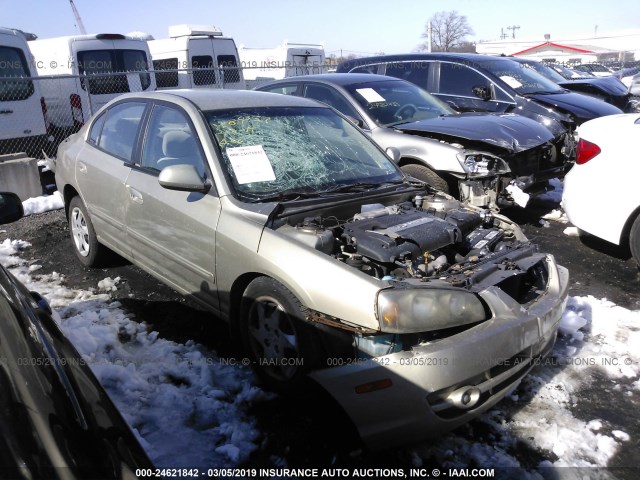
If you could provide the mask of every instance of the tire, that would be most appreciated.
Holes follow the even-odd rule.
[[[629,248],[634,259],[637,265],[640,267],[640,214],[635,220],[632,225],[629,232]]]
[[[95,231],[85,206],[79,196],[75,196],[70,202],[68,219],[70,234],[74,251],[82,264],[87,267],[99,266],[104,261],[106,248],[98,243]]]
[[[297,298],[285,287],[274,279],[267,277],[259,277],[249,284],[242,297],[239,322],[241,339],[246,354],[255,372],[266,386],[275,391],[286,391],[301,384],[310,370],[321,367],[322,357],[319,353],[319,335],[315,328],[304,320],[305,309]]]
[[[401,167],[402,171],[411,176],[427,183],[442,192],[449,194],[450,192],[449,186],[446,180],[440,176],[430,168],[419,164],[408,164]]]

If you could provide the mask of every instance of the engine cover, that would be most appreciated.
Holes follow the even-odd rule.
[[[351,243],[355,244],[358,253],[378,262],[391,263],[408,255],[415,258],[428,251],[432,251],[463,240],[463,233],[460,226],[429,213],[415,209],[408,209],[395,214],[360,220],[346,225],[343,232],[349,236]],[[479,216],[473,215],[473,223]]]

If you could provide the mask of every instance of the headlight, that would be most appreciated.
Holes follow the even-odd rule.
[[[389,289],[379,291],[377,305],[379,322],[382,331],[390,333],[414,333],[444,329],[483,321],[487,319],[487,313],[481,300],[474,294],[463,290],[451,289]]]
[[[458,159],[467,174],[472,177],[478,177],[508,173],[510,173],[510,169],[505,161],[497,157],[495,157],[485,154],[476,153],[472,154],[467,152],[462,152],[458,154]]]

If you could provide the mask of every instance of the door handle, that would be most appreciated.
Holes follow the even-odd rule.
[[[129,196],[130,200],[134,202],[139,204],[143,204],[143,198],[141,193],[127,185],[127,189]]]
[[[81,162],[79,162],[78,165],[78,171],[83,174],[87,174],[87,168],[85,164]]]
[[[13,110],[0,110],[0,114],[10,114],[14,113]]]

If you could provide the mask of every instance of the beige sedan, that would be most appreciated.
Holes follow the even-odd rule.
[[[384,152],[347,120],[333,110],[311,100],[268,93],[200,90],[125,95],[106,105],[87,125],[60,146],[55,167],[57,186],[64,196],[73,246],[81,263],[88,266],[99,264],[107,247],[228,321],[240,334],[248,357],[264,385],[277,390],[293,389],[312,377],[341,403],[369,445],[379,447],[440,433],[476,417],[514,389],[536,360],[551,351],[567,296],[568,274],[549,254],[539,253],[514,223],[495,213],[466,206],[404,175],[390,159],[397,151]]]

